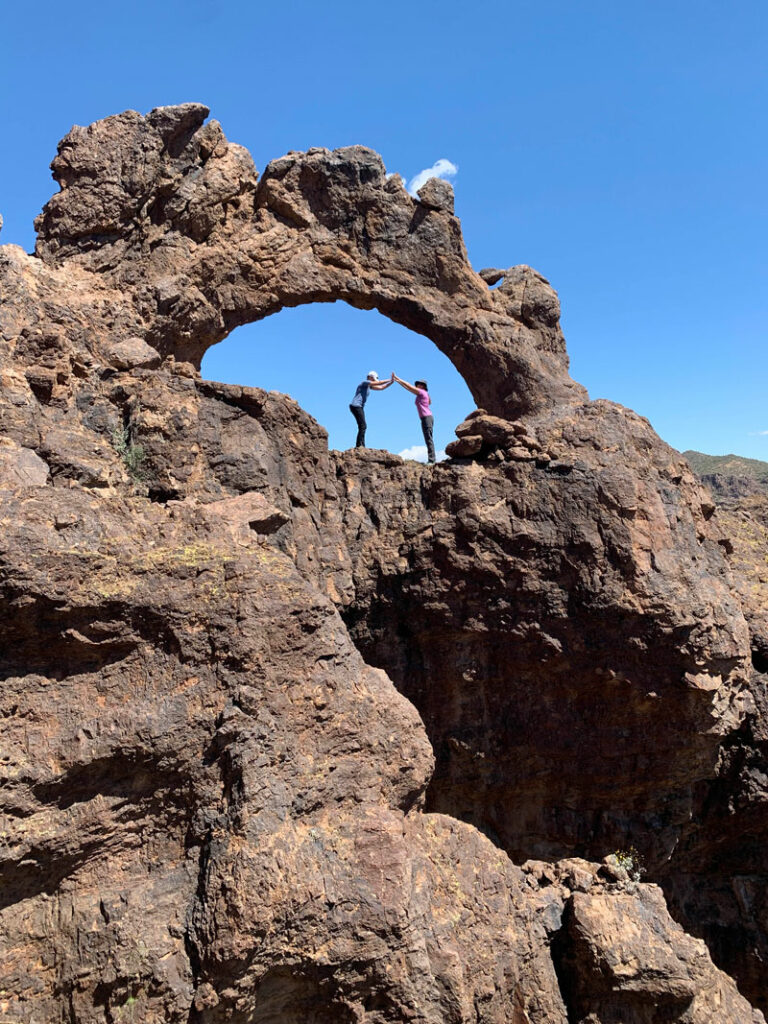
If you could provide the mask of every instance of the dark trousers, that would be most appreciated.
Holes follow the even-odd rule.
[[[367,425],[363,407],[350,404],[349,408],[353,415],[358,425],[358,430],[355,447],[364,447],[366,430]]]
[[[421,417],[422,430],[427,449],[429,463],[435,463],[435,452],[433,438],[433,415]]]

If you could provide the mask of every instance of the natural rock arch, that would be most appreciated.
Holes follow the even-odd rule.
[[[463,765],[488,778],[514,813],[521,767],[532,780],[524,840],[603,852],[641,827],[655,843],[650,868],[661,870],[678,839],[690,840],[697,889],[711,900],[701,931],[717,934],[720,901],[744,860],[721,864],[725,817],[701,840],[696,813],[712,792],[733,793],[717,762],[750,711],[747,629],[730,585],[713,506],[681,458],[658,440],[646,420],[607,402],[590,403],[569,377],[554,292],[529,268],[478,275],[468,266],[448,187],[431,182],[416,202],[363,148],[290,154],[257,176],[246,151],[229,144],[199,104],[113,117],[67,136],[53,165],[62,187],[41,216],[37,260],[13,246],[0,248],[1,455],[6,505],[2,584],[6,656],[2,714],[23,771],[14,770],[4,799],[21,828],[3,874],[15,883],[0,935],[16,973],[6,984],[50,1020],[68,998],[70,1018],[95,1023],[131,1004],[147,1021],[254,1019],[262,982],[289,965],[311,981],[325,962],[334,965],[331,1003],[378,1011],[391,996],[399,1002],[387,1019],[458,1016],[466,984],[480,1020],[509,1019],[524,1003],[537,1023],[642,1013],[657,1000],[659,973],[642,938],[636,978],[604,977],[623,932],[597,938],[598,960],[581,938],[580,889],[631,922],[635,898],[604,891],[595,866],[515,868],[470,827],[419,812],[433,757],[414,708],[358,656],[350,635],[375,652],[392,629],[366,612],[409,589],[414,622],[432,602],[434,636],[461,629],[487,651],[489,618],[507,647],[486,673],[465,634],[465,658],[454,658],[455,694],[475,726],[478,686],[485,687],[484,750],[449,725],[446,800],[467,780]],[[483,418],[484,465],[459,459],[431,471],[379,453],[330,455],[319,426],[284,396],[201,381],[194,370],[207,347],[241,324],[289,306],[333,298],[378,310],[429,337],[451,358],[490,417]],[[714,974],[695,947],[700,981],[671,989],[670,1019],[754,1021],[730,982]],[[52,894],[66,910],[49,929],[49,864],[71,849],[74,878],[114,881],[113,904],[99,883]],[[144,442],[151,475],[139,497],[112,440],[116,422]],[[7,655],[43,633],[33,685]],[[737,935],[765,935],[754,909],[729,903]],[[757,956],[733,962],[764,999]],[[663,922],[663,908],[640,887],[642,920]],[[98,812],[92,821],[59,797],[73,788]],[[315,898],[321,879],[336,879],[332,915]],[[547,927],[560,930],[557,983]],[[359,896],[367,881],[384,887],[373,901]],[[547,814],[554,805],[577,811],[568,821]],[[121,880],[111,854],[128,857]],[[528,703],[512,705],[510,680]],[[337,851],[341,815],[349,842]],[[329,600],[348,611],[346,629]],[[494,771],[511,762],[516,778]],[[573,717],[574,695],[587,713]]]
[[[454,438],[454,427],[475,407],[470,392],[454,365],[426,338],[415,333],[372,310],[361,310],[341,301],[287,308],[263,320],[235,329],[220,343],[207,349],[199,370],[204,380],[275,390],[291,396],[328,431],[328,448],[344,450],[354,445],[357,427],[348,409],[355,387],[372,368],[384,379],[393,369],[405,379],[427,379],[435,406],[435,441],[440,450]],[[395,452],[424,443],[412,396],[397,386],[370,403],[368,446]]]
[[[432,180],[414,201],[398,176],[387,176],[381,157],[362,146],[291,153],[268,164],[260,179],[246,150],[227,142],[217,121],[203,125],[209,109],[196,103],[156,109],[145,117],[130,111],[72,131],[62,141],[51,168],[61,187],[38,219],[37,254],[49,265],[64,260],[100,272],[121,292],[132,291],[139,321],[122,326],[124,337],[136,333],[162,355],[199,365],[205,350],[239,325],[265,317],[284,307],[340,299],[362,309],[374,309],[432,340],[455,364],[479,406],[508,419],[562,402],[584,400],[584,391],[569,378],[556,294],[541,276],[526,265],[477,275],[469,264],[449,184]]]

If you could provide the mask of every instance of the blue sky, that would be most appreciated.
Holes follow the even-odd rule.
[[[389,170],[410,178],[442,157],[455,163],[456,208],[474,267],[531,264],[548,278],[560,294],[573,376],[591,392],[637,409],[675,447],[768,459],[766,324],[768,320],[768,131],[768,4],[763,0],[622,0],[544,0],[488,5],[448,0],[416,6],[286,0],[279,4],[232,2],[82,2],[70,7],[40,0],[0,8],[0,109],[3,139],[0,179],[1,242],[33,247],[32,220],[55,189],[47,167],[68,128],[118,112],[192,100],[207,103],[231,140],[249,147],[258,168],[290,149],[363,143],[380,151]],[[347,406],[357,382],[369,369],[428,379],[434,403],[436,441],[442,448],[472,404],[463,382],[431,343],[372,313],[335,304],[294,309],[237,331],[205,357],[206,376],[287,391],[328,428],[333,447],[351,445],[355,427]],[[410,395],[394,387],[369,401],[369,444],[399,451],[422,440]]]

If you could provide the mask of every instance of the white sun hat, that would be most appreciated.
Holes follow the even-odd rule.
[[[367,379],[376,382],[379,380],[378,375],[376,371],[369,371],[367,375]]]

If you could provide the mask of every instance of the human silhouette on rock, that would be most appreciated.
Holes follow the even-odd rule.
[[[369,390],[380,391],[390,387],[394,380],[394,375],[387,381],[380,381],[376,371],[370,371],[367,375],[365,380],[358,385],[353,399],[349,407],[357,423],[358,429],[355,448],[365,447],[365,438],[367,426],[364,409]]]
[[[410,384],[397,376],[393,371],[392,378],[407,390],[416,395],[416,407],[421,423],[422,431],[427,448],[428,462],[433,465],[436,461],[433,437],[434,419],[431,410],[431,401],[427,388],[427,382],[423,380],[416,380],[414,384]]]

